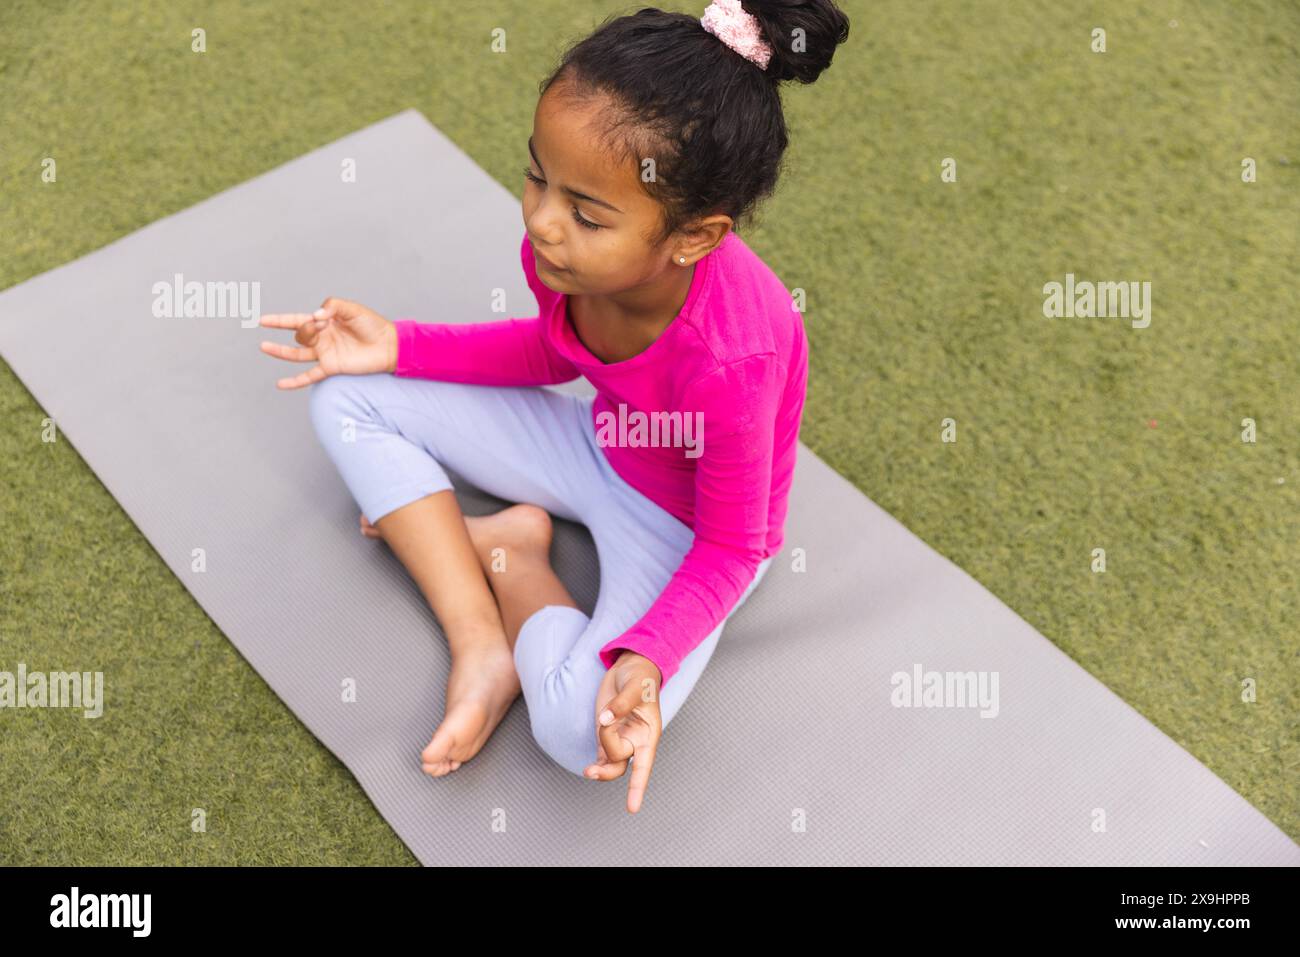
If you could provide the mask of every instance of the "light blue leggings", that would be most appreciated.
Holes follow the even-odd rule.
[[[524,621],[513,655],[536,741],[553,760],[577,775],[596,760],[595,697],[606,671],[597,650],[635,624],[661,593],[693,542],[694,531],[629,484],[610,466],[593,433],[591,396],[581,397],[540,387],[497,387],[375,374],[331,376],[310,387],[309,408],[315,431],[363,513],[372,524],[391,511],[423,497],[453,487],[444,466],[471,485],[507,501],[537,504],[552,514],[586,525],[594,539],[600,570],[599,594],[592,617],[568,606],[546,605]],[[660,690],[660,713],[665,728],[685,701],[717,645],[725,620],[682,661],[679,670]],[[748,598],[771,563],[767,558],[735,607]]]

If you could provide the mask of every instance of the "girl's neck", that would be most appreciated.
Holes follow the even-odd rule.
[[[587,314],[615,327],[620,325],[643,330],[651,330],[665,327],[681,310],[689,293],[697,264],[693,264],[689,268],[669,270],[660,280],[612,295],[592,296],[577,294],[574,298],[581,298]]]
[[[664,331],[683,309],[698,263],[687,269],[674,270],[668,277],[671,282],[612,296],[569,295],[568,312],[586,349],[607,364],[624,361],[647,349]]]

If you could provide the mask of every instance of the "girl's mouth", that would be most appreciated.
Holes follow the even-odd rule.
[[[537,262],[539,264],[549,271],[554,272],[564,272],[568,270],[555,264],[546,258],[538,251],[537,247],[530,242],[533,251]]]

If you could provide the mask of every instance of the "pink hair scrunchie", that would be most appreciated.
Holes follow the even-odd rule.
[[[712,0],[700,19],[701,24],[706,31],[720,39],[725,45],[765,70],[773,52],[771,45],[764,40],[760,24],[756,18],[743,9],[740,0]]]

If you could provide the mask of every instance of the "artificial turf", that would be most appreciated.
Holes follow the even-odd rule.
[[[1300,245],[1300,6],[1290,2],[1061,4],[978,0],[957,4],[848,0],[852,36],[816,85],[785,90],[791,145],[781,187],[745,238],[791,287],[805,290],[813,367],[801,439],[861,490],[969,573],[1294,837],[1300,838],[1300,371],[1296,355]],[[633,12],[644,3],[476,2],[116,4],[8,0],[0,6],[0,288],[25,280],[397,111],[414,106],[518,196],[539,81],[567,41],[585,35],[607,12]],[[0,710],[0,862],[11,864],[416,863],[345,768],[297,721],[200,609],[67,441],[41,442],[43,409],[0,362],[0,670],[101,670],[111,677],[104,717],[89,721],[63,709]],[[1151,281],[1151,326],[1136,330],[1126,319],[1045,318],[1042,287],[1070,273],[1080,280]],[[207,52],[191,52],[193,28],[206,30]],[[1106,53],[1091,50],[1094,27],[1107,30]],[[940,181],[946,157],[957,160],[957,182]],[[1243,158],[1256,160],[1257,182],[1242,182]],[[1241,441],[1244,418],[1256,421],[1257,442]],[[47,156],[57,160],[57,182],[40,177]],[[946,418],[955,421],[957,442],[940,441]],[[1092,571],[1095,548],[1105,548],[1106,572]],[[698,16],[704,3],[661,5]],[[320,297],[342,293],[322,274]]]

